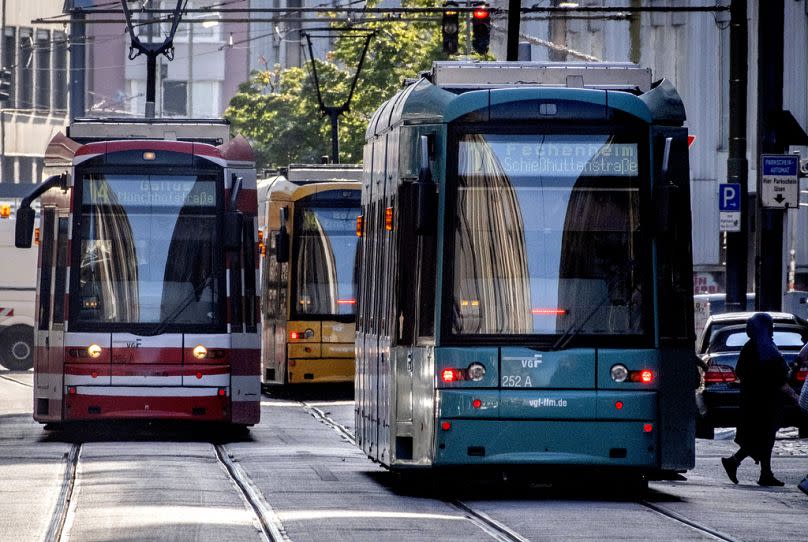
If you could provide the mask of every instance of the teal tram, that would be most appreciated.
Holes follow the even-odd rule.
[[[687,131],[683,103],[670,81],[652,82],[650,71],[629,63],[585,64],[467,62],[439,62],[383,104],[372,118],[366,136],[361,216],[357,220],[361,262],[356,340],[355,415],[357,444],[374,460],[395,471],[461,466],[598,468],[641,480],[668,476],[694,467],[694,390],[698,381],[693,332],[691,228]]]

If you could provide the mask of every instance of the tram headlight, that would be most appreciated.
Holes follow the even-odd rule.
[[[486,373],[486,369],[484,365],[478,362],[473,362],[468,366],[467,371],[467,375],[470,380],[477,382],[481,381],[484,377]]]
[[[95,359],[100,357],[102,353],[102,347],[96,344],[92,344],[87,348],[87,352],[90,357]]]
[[[624,382],[628,377],[629,372],[625,365],[617,364],[612,366],[610,372],[612,380],[616,382]]]
[[[311,329],[306,329],[303,334],[303,335],[305,339],[309,339],[313,337],[314,335],[314,331]]]
[[[207,357],[208,352],[207,348],[200,344],[200,345],[195,346],[192,351],[194,357],[201,360]]]

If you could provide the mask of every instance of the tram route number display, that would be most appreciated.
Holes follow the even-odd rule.
[[[216,201],[216,186],[214,181],[198,180],[194,177],[184,177],[178,176],[170,180],[162,180],[158,179],[146,180],[138,179],[133,176],[109,176],[105,178],[90,180],[89,190],[85,191],[84,203],[131,206],[172,207],[207,207],[214,206]]]
[[[500,141],[492,138],[487,141],[488,150],[481,149],[479,143],[461,143],[461,174],[473,174],[491,167],[486,155],[495,159],[502,173],[512,176],[529,176],[582,177],[605,176],[615,177],[637,176],[639,171],[638,156],[638,145],[631,143],[585,142],[526,142]],[[465,148],[467,144],[475,147]]]

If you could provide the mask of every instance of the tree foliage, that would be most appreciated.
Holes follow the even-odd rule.
[[[224,115],[232,122],[234,130],[251,140],[257,153],[259,168],[281,166],[294,162],[319,162],[321,156],[331,154],[331,121],[320,113],[309,62],[305,67],[255,73],[231,101]],[[374,33],[348,112],[339,117],[340,162],[361,162],[365,130],[374,111],[400,88],[404,80],[428,68],[434,60],[442,58],[439,21],[424,22],[387,22],[370,24],[362,27]],[[324,104],[328,106],[341,106],[347,99],[365,39],[355,32],[338,33],[333,51],[329,52],[325,61],[317,60],[317,71]],[[434,5],[431,0],[402,1],[403,6]]]

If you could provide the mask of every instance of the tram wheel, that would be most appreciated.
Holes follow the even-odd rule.
[[[16,325],[8,328],[0,337],[0,362],[10,370],[29,370],[33,365],[33,358],[34,336],[33,329],[27,326],[21,325]]]

